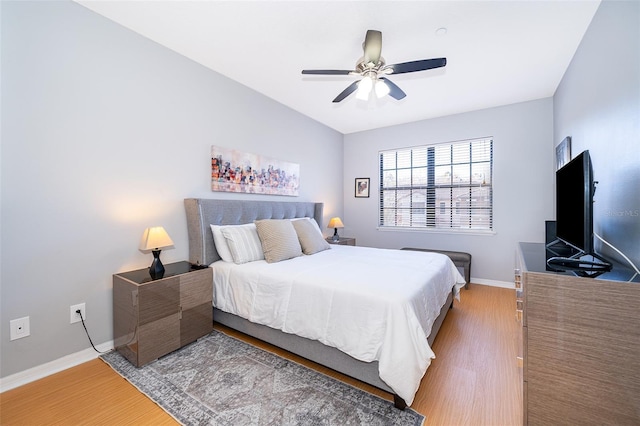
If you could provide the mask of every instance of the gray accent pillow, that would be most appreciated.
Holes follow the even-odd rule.
[[[255,221],[257,232],[261,242],[265,260],[269,263],[273,263],[292,258],[297,257],[302,255],[302,250],[295,229],[290,220],[272,219],[261,220]]]
[[[331,248],[329,243],[323,237],[314,221],[313,222],[307,218],[291,221],[297,235],[304,254],[311,255]]]
[[[314,227],[320,235],[324,237],[317,222],[314,218],[306,217],[302,217],[304,218],[295,218],[290,220],[293,222],[303,220],[310,221]]]

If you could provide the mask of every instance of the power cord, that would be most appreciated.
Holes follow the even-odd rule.
[[[101,354],[111,352],[111,350],[103,351],[99,351],[95,346],[90,336],[87,328],[84,321],[81,310],[79,309],[78,309],[74,312],[80,316],[81,321],[86,333],[90,343],[95,351]]]
[[[638,268],[626,255],[603,238],[601,236],[594,232],[594,235],[601,241],[608,246],[614,250],[626,260],[629,264],[634,269],[635,273],[627,282],[631,282],[637,276],[640,274],[640,270]]]

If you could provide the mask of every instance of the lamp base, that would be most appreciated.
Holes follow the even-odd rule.
[[[332,241],[334,242],[338,242],[339,240],[339,236],[337,232],[337,228],[334,228],[334,233],[332,237]]]
[[[152,255],[153,253],[154,258],[151,265],[149,269],[150,276],[154,280],[163,278],[165,272],[165,268],[160,260],[160,254],[161,250],[152,250]]]

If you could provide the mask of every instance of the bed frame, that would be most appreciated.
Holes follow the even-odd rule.
[[[189,261],[196,265],[209,265],[220,258],[215,247],[210,225],[234,225],[248,223],[261,219],[288,219],[304,217],[314,218],[321,228],[323,219],[323,203],[202,199],[190,198],[184,200],[186,212],[189,243]],[[368,362],[360,361],[335,348],[327,346],[317,341],[290,334],[262,325],[251,322],[245,319],[214,308],[214,321],[241,332],[254,337],[356,379],[393,394],[395,406],[400,409],[406,408],[406,402],[378,377],[378,361]],[[450,293],[447,300],[434,324],[428,339],[431,346],[448,311],[453,305],[453,294]]]

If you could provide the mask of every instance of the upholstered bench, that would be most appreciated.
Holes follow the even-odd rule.
[[[435,252],[443,254],[448,256],[453,262],[455,266],[463,268],[464,272],[464,276],[466,283],[465,287],[467,290],[470,280],[470,275],[471,261],[472,257],[471,254],[463,252],[441,250],[418,248],[414,248],[406,247],[401,249],[404,250],[420,251],[429,252]]]

